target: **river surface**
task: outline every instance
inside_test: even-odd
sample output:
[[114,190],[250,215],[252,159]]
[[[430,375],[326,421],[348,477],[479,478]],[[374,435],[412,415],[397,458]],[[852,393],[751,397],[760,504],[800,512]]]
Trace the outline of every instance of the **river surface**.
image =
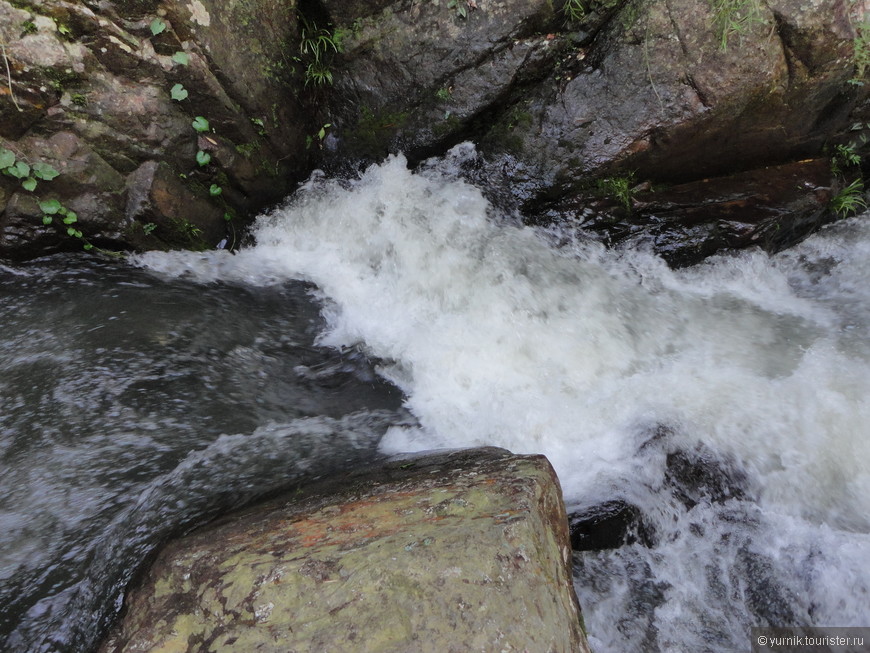
[[401,451],[487,444],[548,455],[560,477],[569,511],[578,512],[618,499],[641,510],[646,538],[616,550],[575,553],[575,583],[595,653],[747,651],[753,625],[869,626],[870,605],[870,220],[865,216],[837,223],[781,255],[745,252],[675,272],[650,253],[606,251],[567,226],[559,230],[531,229],[500,213],[458,171],[476,153],[467,145],[414,173],[401,157],[393,157],[352,182],[313,178],[289,203],[258,220],[254,244],[238,253],[150,253],[123,264],[65,256],[0,270],[0,649],[16,652],[87,651],[115,612],[132,569],[166,536],[254,496]]

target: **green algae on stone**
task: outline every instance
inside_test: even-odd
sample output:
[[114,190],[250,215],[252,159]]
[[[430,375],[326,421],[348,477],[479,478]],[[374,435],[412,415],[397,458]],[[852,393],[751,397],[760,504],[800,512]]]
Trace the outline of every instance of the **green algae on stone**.
[[558,482],[547,460],[540,456],[516,456],[494,448],[425,455],[409,465],[405,459],[308,489],[301,495],[284,496],[222,520],[168,545],[128,598],[125,618],[103,645],[101,653],[128,651],[367,651],[467,651],[474,650],[587,651],[572,581],[566,519]]

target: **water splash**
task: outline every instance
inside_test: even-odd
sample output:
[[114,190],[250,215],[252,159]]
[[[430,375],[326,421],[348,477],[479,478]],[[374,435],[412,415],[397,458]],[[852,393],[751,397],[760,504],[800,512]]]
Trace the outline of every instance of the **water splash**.
[[[826,625],[865,624],[870,616],[870,443],[866,426],[870,421],[870,290],[867,285],[870,226],[864,217],[833,226],[797,248],[773,258],[756,251],[717,257],[688,270],[672,271],[650,253],[604,251],[575,233],[535,230],[496,213],[479,189],[461,180],[457,172],[476,152],[462,145],[447,158],[412,173],[401,156],[393,157],[352,183],[315,178],[288,204],[257,221],[255,246],[238,254],[147,254],[140,264],[166,274],[260,286],[297,278],[315,283],[325,304],[322,344],[361,347],[384,362],[379,372],[402,388],[420,427],[391,427],[380,447],[388,452],[483,444],[546,454],[558,471],[569,506],[578,508],[618,497],[638,506],[659,531],[657,544],[580,556],[577,583],[596,651],[744,650],[749,626],[788,621]],[[700,445],[739,471],[747,486],[740,497],[686,505],[669,482],[668,456]]]

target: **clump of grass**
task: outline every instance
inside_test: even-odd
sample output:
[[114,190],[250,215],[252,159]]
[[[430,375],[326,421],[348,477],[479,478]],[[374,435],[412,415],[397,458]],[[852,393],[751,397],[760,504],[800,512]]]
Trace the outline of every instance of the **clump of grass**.
[[563,8],[563,13],[567,22],[579,22],[586,16],[586,10],[581,0],[567,0]]
[[853,61],[855,68],[855,73],[848,83],[861,86],[864,84],[863,78],[870,65],[870,21],[865,21],[855,25],[856,36],[853,41]]
[[333,80],[330,52],[334,54],[341,51],[341,37],[336,41],[335,34],[327,29],[318,27],[313,21],[308,21],[305,17],[300,15],[301,25],[300,52],[308,61],[305,71],[305,84],[312,83],[316,85],[332,84]]
[[840,190],[831,200],[831,207],[838,217],[843,218],[856,213],[859,211],[867,208],[867,203],[863,195],[864,186],[862,179],[857,179]]
[[736,34],[741,35],[754,23],[761,22],[762,19],[758,0],[711,0],[714,17],[713,21],[719,43],[722,50],[727,50],[729,38]]
[[632,190],[634,186],[634,173],[629,173],[622,176],[610,177],[599,180],[597,184],[599,189],[602,193],[618,202],[630,213],[633,207],[633,194]]

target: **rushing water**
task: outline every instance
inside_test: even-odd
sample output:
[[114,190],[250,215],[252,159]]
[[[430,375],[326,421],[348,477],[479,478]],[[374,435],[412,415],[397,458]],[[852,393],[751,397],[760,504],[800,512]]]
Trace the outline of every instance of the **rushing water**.
[[398,451],[484,444],[546,454],[557,469],[571,511],[619,499],[640,508],[650,538],[615,550],[577,554],[575,580],[595,651],[747,651],[750,625],[869,625],[870,613],[870,226],[865,217],[840,223],[777,257],[750,251],[674,272],[651,254],[606,252],[569,230],[546,232],[523,227],[492,209],[480,190],[458,179],[458,169],[475,153],[467,146],[415,174],[396,156],[352,183],[313,179],[288,205],[262,218],[255,229],[256,245],[240,252],[148,254],[137,261],[151,272],[52,263],[4,273],[0,439],[5,474],[0,489],[0,601],[13,645],[50,651],[52,632],[61,642],[82,641],[117,599],[129,562],[189,520],[296,478]]
[[291,282],[267,289],[158,280],[146,272],[125,266],[59,257],[13,270],[0,268],[0,457],[0,650],[15,653],[89,650],[117,603],[132,571],[158,542],[185,525],[267,491],[350,465],[362,465],[379,455],[375,446],[387,427],[407,420],[398,390],[378,378],[366,358],[353,349],[338,351],[316,346],[313,341],[322,326],[318,306],[303,283]]

